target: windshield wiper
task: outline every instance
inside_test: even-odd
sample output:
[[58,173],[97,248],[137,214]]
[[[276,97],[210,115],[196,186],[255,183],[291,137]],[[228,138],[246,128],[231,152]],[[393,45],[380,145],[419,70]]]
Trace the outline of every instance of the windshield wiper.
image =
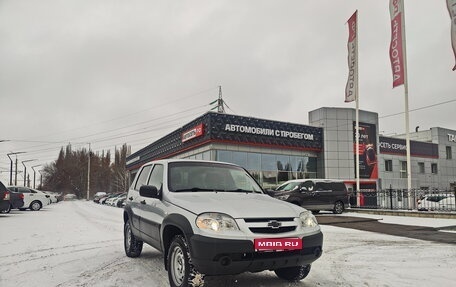
[[260,192],[250,190],[240,189],[234,189],[232,190],[226,190],[226,192],[235,192],[250,193],[258,193]]
[[194,187],[192,188],[186,188],[182,189],[174,190],[174,192],[190,192],[207,191],[214,191],[213,189],[209,189],[203,188]]

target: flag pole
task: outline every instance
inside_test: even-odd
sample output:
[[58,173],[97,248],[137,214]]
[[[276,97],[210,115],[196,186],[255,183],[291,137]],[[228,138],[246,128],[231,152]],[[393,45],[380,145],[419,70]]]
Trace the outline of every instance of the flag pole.
[[408,205],[409,209],[412,209],[413,199],[412,201],[411,194],[412,185],[411,178],[411,161],[410,140],[409,117],[408,80],[407,67],[406,41],[405,16],[405,8],[404,1],[405,0],[401,1],[402,9],[402,18],[403,16],[402,23],[403,43],[402,48],[403,46],[404,66],[404,89],[405,111],[405,118],[406,140],[406,149],[407,171],[407,181],[408,201]]
[[358,208],[360,205],[361,198],[359,193],[360,189],[359,174],[360,174],[359,157],[359,94],[358,79],[359,75],[358,68],[358,13],[357,9],[347,22],[349,27],[349,36],[347,45],[348,51],[348,63],[349,73],[346,87],[345,92],[345,102],[349,102],[356,101],[356,120],[354,129],[355,143],[355,159],[356,197],[356,201]]
[[359,80],[358,82],[359,73],[358,68],[359,70],[358,59],[358,21],[359,21],[358,17],[358,13],[357,12],[356,21],[356,35],[355,39],[356,41],[356,71],[355,75],[356,79],[355,78],[356,83],[357,83],[355,87],[356,91],[356,128],[355,135],[356,141],[355,139],[356,149],[356,180],[357,202],[357,206],[360,207],[360,175],[359,152]]

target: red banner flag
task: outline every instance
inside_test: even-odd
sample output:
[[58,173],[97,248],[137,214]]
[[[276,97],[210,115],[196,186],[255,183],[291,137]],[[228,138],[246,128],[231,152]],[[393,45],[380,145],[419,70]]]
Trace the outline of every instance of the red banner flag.
[[404,15],[403,2],[402,0],[390,0],[391,32],[392,30],[391,38],[390,51],[389,51],[392,69],[393,77],[393,88],[404,84],[405,74],[405,70],[403,50],[404,45],[403,30]]
[[[450,14],[451,22],[451,38],[453,51],[455,55],[455,59],[456,57],[456,0],[447,0],[447,4],[448,10]],[[455,71],[456,69],[456,63],[452,70]]]
[[348,65],[349,71],[348,78],[345,91],[345,102],[351,102],[357,99],[358,95],[357,96],[358,86],[357,78],[358,72],[358,66],[357,43],[357,10],[349,19],[348,22],[349,32],[349,36],[347,45],[348,51]]

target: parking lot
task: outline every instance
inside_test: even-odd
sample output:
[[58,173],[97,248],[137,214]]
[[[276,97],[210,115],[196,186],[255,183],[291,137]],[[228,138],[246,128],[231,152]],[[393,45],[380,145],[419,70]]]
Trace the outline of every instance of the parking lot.
[[[123,248],[123,236],[122,209],[101,205],[86,201],[70,201],[48,206],[37,212],[12,210],[10,214],[0,214],[0,259],[0,286],[127,286],[168,286],[168,278],[163,266],[163,258],[159,252],[146,245],[140,258],[132,259],[125,256]],[[310,275],[300,283],[291,283],[278,279],[273,272],[247,273],[234,276],[208,277],[205,286],[429,286],[430,282],[437,286],[452,286],[456,279],[456,274],[452,271],[456,263],[456,249],[453,244],[435,242],[354,229],[347,226],[342,228],[328,222],[329,218],[322,220],[323,214],[320,218],[324,235],[324,249],[323,256],[313,264]],[[440,220],[439,225],[456,225],[455,220]],[[444,233],[451,237],[456,238],[456,233]],[[417,225],[423,219],[417,218]],[[432,274],[431,280],[428,274]]]

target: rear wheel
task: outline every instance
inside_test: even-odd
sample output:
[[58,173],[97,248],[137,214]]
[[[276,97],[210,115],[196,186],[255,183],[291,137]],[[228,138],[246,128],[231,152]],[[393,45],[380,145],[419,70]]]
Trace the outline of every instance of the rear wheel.
[[12,208],[11,204],[10,204],[7,210],[2,210],[1,213],[9,213],[10,212]]
[[176,235],[173,239],[169,248],[168,256],[167,261],[167,267],[170,286],[175,287],[196,287],[204,285],[204,275],[197,271],[191,262],[190,256],[187,243],[185,239],[182,235]]
[[339,214],[343,213],[344,209],[344,205],[343,202],[339,201],[338,201],[336,202],[335,202],[333,210],[334,215],[335,214]]
[[30,205],[30,209],[33,211],[39,211],[41,209],[42,205],[40,201],[33,201]]
[[143,243],[143,241],[137,239],[134,235],[132,231],[131,225],[129,220],[128,219],[125,223],[124,228],[124,244],[125,252],[128,257],[133,257],[131,258],[139,257],[142,251]]
[[285,280],[294,282],[299,281],[303,279],[309,274],[311,267],[310,263],[309,265],[302,266],[298,266],[283,268],[278,269],[274,270],[274,271],[278,277]]

